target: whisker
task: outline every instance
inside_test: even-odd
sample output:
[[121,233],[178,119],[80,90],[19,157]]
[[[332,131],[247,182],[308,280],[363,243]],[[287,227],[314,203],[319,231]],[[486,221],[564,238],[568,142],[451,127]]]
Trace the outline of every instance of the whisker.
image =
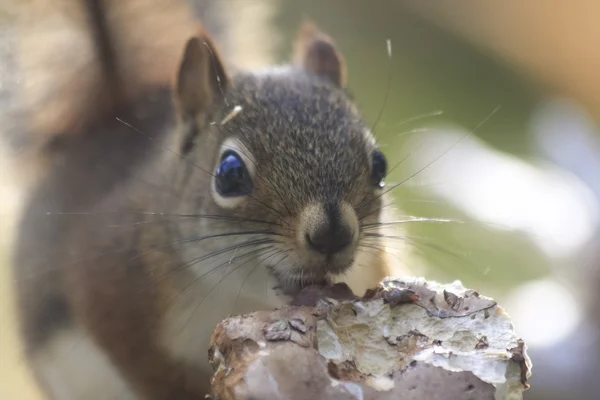
[[279,234],[269,231],[247,231],[243,232],[231,232],[220,234],[209,235],[200,237],[188,238],[170,242],[163,246],[157,248],[153,248],[143,253],[141,253],[129,259],[128,261],[132,261],[154,251],[161,250],[169,247],[176,244],[197,243],[204,240],[218,238],[235,236],[256,235],[265,235],[280,236]]
[[[167,222],[172,221],[172,219],[166,218],[162,219],[159,219],[140,221],[124,223],[107,225],[108,228],[118,228],[131,227],[135,228],[141,225],[143,225],[153,223]],[[192,220],[189,218],[181,218],[183,219]]]
[[[366,199],[370,196],[377,190],[379,190],[377,188],[373,188],[363,197],[359,203],[356,208],[358,213],[359,212],[364,208],[363,204]],[[397,163],[388,171],[383,179],[385,180],[395,169],[409,158],[413,153],[411,151],[409,154]],[[366,206],[370,205],[374,200],[371,201],[364,206]],[[380,198],[382,196],[378,196],[376,199]]]
[[[392,188],[387,190],[378,196],[372,199],[368,203],[363,205],[364,201],[375,192],[377,188],[372,189],[361,201],[357,207],[357,211],[360,212],[363,208],[367,207],[375,201],[382,197],[386,194],[393,190],[404,182],[400,182],[402,183],[392,185]],[[412,156],[419,148],[418,146],[417,148],[411,151],[402,159],[397,163],[388,171],[383,179],[385,180],[390,177],[393,172],[396,168],[402,164]],[[422,146],[423,144],[418,145]]]
[[464,224],[465,222],[460,220],[452,219],[438,218],[416,217],[412,217],[406,219],[390,221],[380,222],[361,225],[361,229],[367,230],[384,226],[396,225],[406,223],[424,222],[435,223],[451,223]]
[[[180,332],[181,333],[185,330],[189,323],[193,318],[201,305],[202,305],[204,301],[220,283],[230,275],[238,270],[249,262],[254,259],[250,259],[232,270],[223,277],[214,285],[211,288],[202,298],[196,306],[193,311],[191,315],[187,320]],[[219,266],[216,269],[214,268],[210,271],[213,272],[221,266]],[[258,249],[257,253],[265,249]],[[198,279],[194,280],[194,284],[198,282]],[[246,252],[246,257],[248,254]]]
[[[167,308],[171,306],[178,299],[190,289],[202,280],[211,274],[218,271],[222,267],[229,263],[225,262],[214,267],[194,279],[180,291],[172,298],[167,302]],[[237,257],[236,262],[242,259],[259,253],[264,250],[268,250],[271,246],[270,244],[260,248],[249,251]],[[208,296],[214,287],[207,294],[203,296],[201,301],[195,308],[194,313],[197,308],[201,305],[203,300]],[[217,284],[219,283],[228,276],[232,273],[238,269],[235,269],[229,273],[221,278]],[[183,329],[185,328],[191,319],[191,316],[186,322]],[[152,328],[155,324],[151,324],[147,326],[148,329]],[[242,264],[243,265],[252,260],[252,259]]]
[[[472,135],[492,117],[500,108],[500,106],[498,106],[485,118],[474,128],[463,136],[433,160],[415,172],[405,179],[398,183],[392,186],[392,187],[373,199],[367,205],[376,200],[405,183],[409,181],[425,170],[445,156],[456,147],[465,140]],[[411,152],[409,155],[413,153]]]
[[[362,243],[357,245],[358,248],[362,248],[365,253],[369,254],[380,259],[382,261],[384,261],[379,253],[379,252],[384,251],[386,251],[382,248],[378,247],[377,246],[365,243]],[[375,253],[368,251],[364,250],[364,248],[377,250],[377,252]]]
[[439,200],[427,199],[403,198],[402,200],[396,201],[397,200],[392,201],[387,204],[381,206],[364,215],[358,217],[359,222],[360,221],[375,213],[376,213],[386,208],[395,206],[401,203],[402,205],[407,204],[447,204],[447,202]]
[[421,246],[438,252],[439,253],[448,256],[450,256],[462,263],[465,263],[477,269],[481,269],[471,261],[463,254],[447,249],[435,243],[433,239],[417,236],[402,236],[386,235],[370,234],[366,234],[365,237],[375,238],[385,238],[395,240],[400,240],[410,244],[411,245],[417,247]]
[[[515,229],[511,225],[504,224],[482,220],[468,221],[455,219],[439,218],[412,217],[412,218],[406,220],[388,221],[361,225],[361,229],[366,231],[387,225],[396,225],[404,223],[422,222],[427,223],[451,223],[472,226],[479,226],[481,225],[498,229],[509,230]],[[542,239],[545,236],[529,232],[528,235]]]
[[[179,292],[169,303],[170,304],[186,292],[192,287],[204,278],[224,266],[232,264],[228,261],[211,268],[194,279]],[[243,254],[236,257],[235,262],[239,261],[249,256],[253,255],[258,254],[262,251],[267,250],[272,247],[272,243],[253,243],[242,247],[249,247],[251,246],[265,244],[264,246],[248,251]],[[227,277],[230,273],[235,272],[238,268],[234,268],[234,270],[222,276],[221,280]]]
[[271,258],[286,252],[283,250],[279,250],[275,249],[273,253],[265,258],[255,266],[251,270],[246,276],[239,289],[234,303],[234,307],[236,307],[241,293],[246,282],[249,278],[257,269],[259,267],[264,263],[267,263]]
[[392,48],[391,39],[386,39],[386,45],[388,60],[389,61],[388,68],[387,85],[383,103],[379,113],[371,131],[372,130],[375,134],[377,126],[381,119],[387,104],[391,87],[393,73],[392,52]]
[[[173,274],[177,274],[188,269],[201,262],[240,248],[244,248],[256,245],[267,244],[272,245],[270,244],[277,243],[271,239],[257,239],[253,241],[240,244],[240,243],[217,250],[205,255],[193,259],[186,262],[163,275],[158,277],[158,282],[168,278]],[[228,263],[229,262],[219,265],[208,272],[209,273],[222,266]],[[198,278],[200,279],[208,273],[204,273]],[[192,283],[196,281],[195,279]],[[239,255],[237,259],[239,259]]]
[[[122,228],[131,227],[135,228],[137,226],[146,224],[166,222],[174,222],[181,223],[183,219],[187,222],[191,221],[195,221],[198,219],[223,219],[228,220],[228,218],[207,218],[187,216],[182,216],[180,217],[155,219],[123,223],[107,225],[107,228]],[[258,224],[265,224],[269,225],[278,226],[277,224],[266,221],[260,221],[247,219],[237,218],[232,218],[231,221],[238,222],[246,222]],[[288,229],[283,227],[279,227],[282,229]]]
[[160,216],[180,218],[191,218],[223,220],[242,222],[247,222],[267,224],[278,226],[276,223],[258,219],[212,214],[199,214],[195,213],[183,214],[175,213],[153,212],[46,212],[45,215],[72,216],[132,216],[130,215],[139,216]]
[[404,204],[414,203],[423,204],[447,204],[447,202],[439,200],[425,199],[403,199],[402,202]]
[[404,180],[400,184],[410,180],[442,158],[455,148],[465,140],[471,136],[493,116],[501,108],[498,106],[473,129],[464,135],[457,141],[433,160]]
[[357,218],[360,224],[364,219],[365,219],[370,216],[381,211],[386,208],[395,206],[397,202],[393,201],[388,204],[386,204],[376,208],[368,213],[363,215],[360,215],[357,211],[357,214],[359,214]]
[[[225,262],[212,268],[204,273],[193,280],[187,285],[171,299],[167,302],[167,307],[169,307],[186,292],[206,277],[211,274],[218,271],[218,269],[229,263]],[[236,260],[237,261],[252,255],[257,254],[264,250],[268,250],[271,246],[270,244],[260,248],[249,251],[239,256]],[[201,305],[203,300],[208,296],[210,292],[203,296],[201,302],[195,307],[194,314],[196,309]],[[217,284],[219,283],[228,276],[232,273],[238,269],[235,269],[222,278]],[[185,328],[191,319],[191,316],[186,322],[184,328]],[[149,329],[155,325],[153,323],[146,327]],[[241,264],[245,265],[246,263]],[[251,261],[252,259],[248,260]]]
[[[176,244],[193,243],[199,242],[205,240],[231,236],[257,235],[256,234],[275,236],[283,236],[273,232],[267,231],[243,231],[239,232],[230,232],[177,240],[161,244],[159,246],[153,245],[145,246],[137,250],[147,250],[142,253],[134,256],[127,260],[129,262],[148,254],[168,247]],[[29,279],[35,279],[36,277],[43,276],[71,265],[76,265],[76,264],[94,260],[105,256],[128,252],[132,250],[131,245],[117,250],[112,250],[104,252],[88,257],[84,257],[64,263],[57,264],[44,268],[43,270],[21,276],[14,281],[17,282]]]
[[[235,261],[237,261],[236,255],[238,250],[239,250],[240,246],[238,246],[234,251],[234,252],[230,258],[224,270],[224,274],[226,273],[229,266]],[[247,243],[248,241],[244,242]]]
[[414,134],[421,133],[430,132],[431,130],[431,128],[416,128],[408,130],[399,132],[394,134],[395,137],[401,137]]
[[432,117],[439,116],[443,114],[443,110],[436,110],[438,111],[434,111],[426,113],[421,114],[407,119],[401,122],[394,126],[395,128],[422,119]]
[[[180,154],[165,146],[159,144],[155,144],[164,150],[169,152],[177,156],[182,160],[189,164],[213,177],[215,176],[210,172],[199,166],[187,158]],[[115,117],[117,121],[118,121],[136,132],[142,135],[152,142],[156,143],[155,139],[142,131],[136,128],[132,125],[126,122],[118,117]]]
[[[366,253],[378,258],[383,262],[385,262],[379,253],[383,252],[392,256],[399,262],[406,267],[405,261],[401,259],[399,255],[390,252],[386,250],[386,247],[399,251],[403,250],[395,247],[377,245],[377,241],[372,243],[363,239],[357,246],[358,247],[363,249],[361,251],[367,252]],[[365,251],[364,248],[368,248],[373,249],[378,251],[378,253],[374,254],[370,252]]]
[[269,210],[273,211],[275,214],[275,215],[279,216],[284,223],[289,227],[289,223],[286,221],[284,216],[278,211],[273,207],[260,200],[259,200],[255,197],[251,195],[248,195],[248,197],[249,197],[265,207]]

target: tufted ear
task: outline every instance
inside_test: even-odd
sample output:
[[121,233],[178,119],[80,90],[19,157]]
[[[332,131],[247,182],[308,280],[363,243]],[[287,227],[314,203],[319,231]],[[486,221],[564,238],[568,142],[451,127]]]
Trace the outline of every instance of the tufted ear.
[[316,26],[309,22],[305,22],[300,29],[295,42],[294,59],[295,64],[302,67],[309,72],[328,79],[338,86],[343,87],[346,85],[346,67],[344,57],[338,50],[332,38],[318,30]]
[[230,82],[227,72],[210,37],[204,30],[200,34],[188,40],[176,79],[176,102],[182,117],[202,117],[211,107],[219,96],[220,97]]

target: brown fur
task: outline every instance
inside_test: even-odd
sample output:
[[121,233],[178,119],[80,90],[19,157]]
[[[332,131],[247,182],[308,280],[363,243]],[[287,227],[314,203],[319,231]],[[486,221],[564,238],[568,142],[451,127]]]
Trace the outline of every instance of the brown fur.
[[51,165],[66,137],[84,133],[90,125],[111,117],[123,107],[149,95],[157,86],[168,87],[172,81],[180,55],[181,44],[196,32],[197,24],[187,1],[180,0],[28,0],[15,5],[15,43],[17,67],[23,81],[27,79],[28,84],[19,86],[18,99],[23,110],[23,130],[15,140],[20,142],[16,172],[30,172],[21,179],[43,176]]
[[[197,333],[198,339],[185,342],[185,355],[177,354],[178,332],[169,320],[185,309],[186,294],[192,286],[191,326],[208,331],[231,311],[232,292],[247,309],[270,303],[258,293],[244,293],[244,285],[255,270],[276,277],[283,292],[348,271],[350,260],[355,259],[352,282],[363,288],[396,271],[386,258],[382,240],[376,240],[374,257],[356,247],[366,239],[360,225],[380,222],[384,200],[381,191],[370,184],[372,154],[376,145],[359,113],[343,89],[346,74],[343,59],[331,40],[319,33],[308,37],[304,28],[297,41],[298,67],[284,67],[276,71],[241,73],[229,76],[209,36],[203,31],[176,46],[182,54],[173,94],[165,87],[161,71],[168,70],[174,61],[167,61],[154,72],[133,73],[142,67],[117,56],[128,45],[117,28],[111,30],[112,65],[117,65],[113,78],[118,90],[112,92],[109,109],[100,109],[94,119],[85,114],[76,116],[86,121],[80,134],[66,138],[57,150],[50,171],[31,195],[21,223],[15,258],[22,329],[34,370],[36,355],[43,352],[56,333],[77,328],[90,337],[143,399],[200,399],[208,389],[207,371],[202,364],[206,358],[207,337]],[[240,145],[238,152],[254,170],[252,195],[237,199],[233,207],[212,192],[214,172],[224,143]],[[355,231],[355,241],[344,251],[326,259],[308,248],[302,227],[323,224],[326,207],[339,208],[339,219]],[[238,287],[210,275],[214,267],[225,278],[238,269],[248,275]],[[120,7],[107,0],[106,21],[118,19]],[[213,301],[210,295],[214,289],[230,290]],[[243,262],[249,254],[253,263],[246,273]],[[235,106],[242,108],[238,116],[229,117]],[[148,215],[159,211],[169,215]],[[214,241],[210,235],[223,235]],[[251,239],[261,243],[249,246]],[[219,312],[209,315],[210,307]]]

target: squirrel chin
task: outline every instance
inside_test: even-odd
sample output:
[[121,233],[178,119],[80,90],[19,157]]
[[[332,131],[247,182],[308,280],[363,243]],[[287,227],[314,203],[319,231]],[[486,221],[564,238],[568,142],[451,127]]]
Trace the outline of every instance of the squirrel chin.
[[306,288],[312,286],[330,286],[333,282],[330,276],[319,274],[295,273],[293,274],[274,274],[278,282],[278,286],[273,288],[285,295],[293,298]]
[[338,266],[333,270],[331,265],[327,265],[324,269],[328,272],[322,273],[308,272],[305,270],[299,269],[291,273],[282,273],[278,274],[273,271],[271,271],[279,283],[278,287],[275,288],[280,291],[285,295],[294,297],[307,288],[312,286],[321,287],[331,287],[334,283],[333,277],[336,276],[342,275],[350,269],[353,264],[353,261],[349,266],[343,267]]

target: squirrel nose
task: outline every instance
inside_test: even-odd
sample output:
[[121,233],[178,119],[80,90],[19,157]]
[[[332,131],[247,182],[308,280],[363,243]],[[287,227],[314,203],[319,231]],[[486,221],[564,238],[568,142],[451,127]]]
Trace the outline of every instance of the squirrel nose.
[[325,255],[332,255],[340,252],[350,245],[353,240],[353,233],[352,229],[341,221],[339,207],[332,205],[325,206],[325,221],[314,228],[305,234],[306,241],[313,250]]
[[349,229],[341,227],[342,228],[336,230],[328,228],[317,230],[311,234],[307,233],[306,235],[306,239],[311,248],[320,253],[326,255],[331,255],[341,251],[351,244],[352,240],[352,234]]

